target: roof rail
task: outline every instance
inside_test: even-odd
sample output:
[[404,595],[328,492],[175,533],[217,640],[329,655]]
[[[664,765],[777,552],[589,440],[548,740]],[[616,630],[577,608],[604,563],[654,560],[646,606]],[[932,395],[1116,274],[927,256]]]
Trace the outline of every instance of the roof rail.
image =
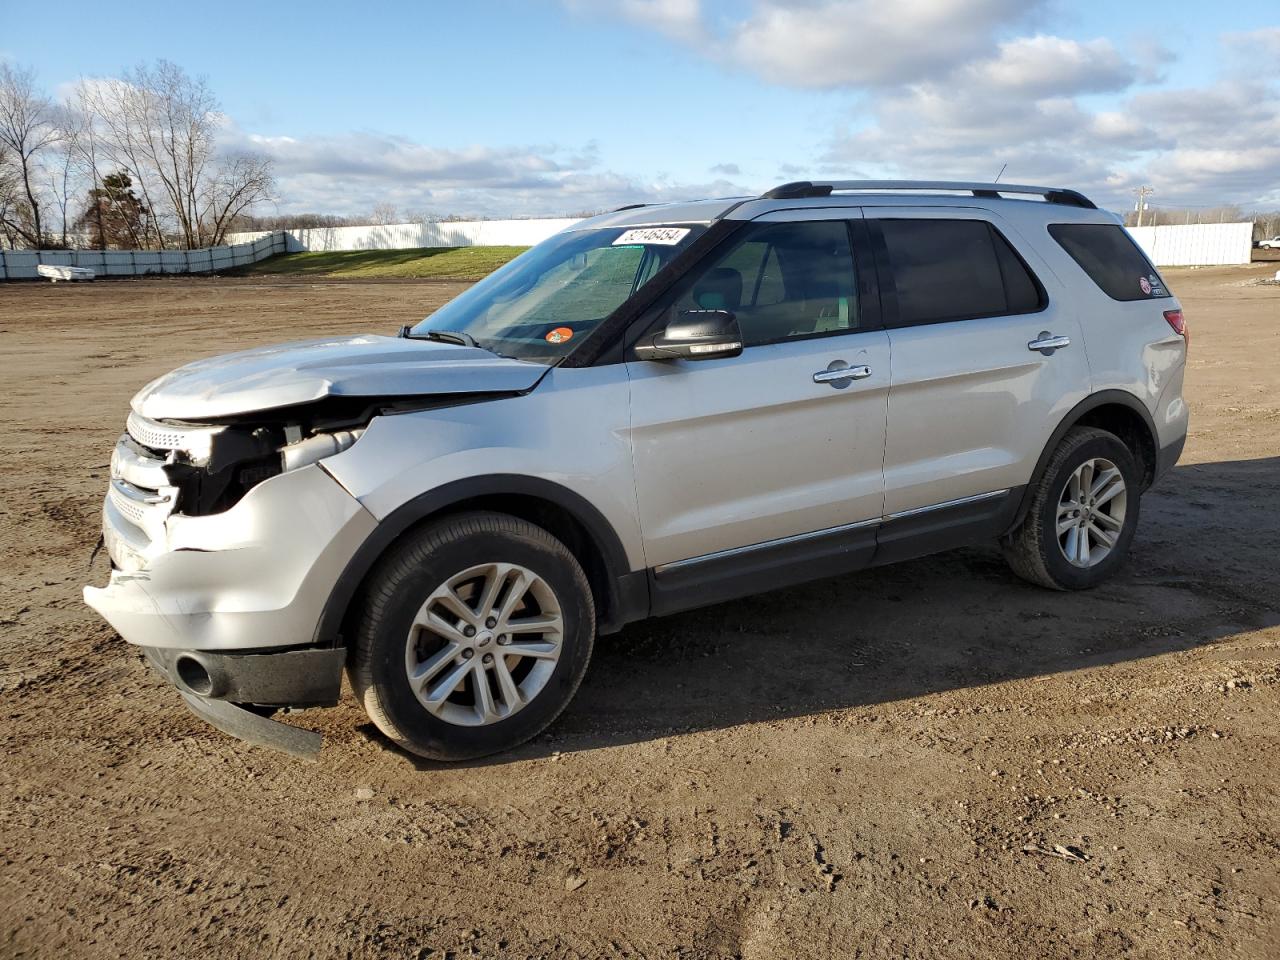
[[1041,196],[1048,202],[1093,209],[1097,206],[1077,191],[1061,188],[1013,184],[947,181],[847,180],[817,182],[800,181],[783,184],[763,194],[764,199],[792,199],[829,196],[834,192],[883,192],[887,191],[954,192],[970,192],[974,197],[997,198],[1004,194],[1024,194]]
[[618,207],[610,212],[619,212],[634,209],[642,208],[651,205],[648,203],[633,203]]

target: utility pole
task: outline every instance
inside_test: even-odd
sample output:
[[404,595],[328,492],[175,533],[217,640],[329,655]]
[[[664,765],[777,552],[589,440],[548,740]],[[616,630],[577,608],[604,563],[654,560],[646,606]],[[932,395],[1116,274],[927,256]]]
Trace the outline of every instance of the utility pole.
[[1137,197],[1136,209],[1137,213],[1137,221],[1136,226],[1140,228],[1143,224],[1143,213],[1147,205],[1146,198],[1151,195],[1154,191],[1152,187],[1148,185],[1142,185],[1134,191]]

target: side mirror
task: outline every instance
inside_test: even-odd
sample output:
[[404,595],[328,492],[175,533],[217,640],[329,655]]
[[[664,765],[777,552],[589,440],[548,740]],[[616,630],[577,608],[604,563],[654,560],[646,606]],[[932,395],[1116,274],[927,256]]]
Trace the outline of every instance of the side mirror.
[[640,360],[663,360],[674,359],[701,360],[734,357],[741,354],[743,347],[740,331],[734,313],[724,310],[688,310],[683,312],[663,330],[636,343],[633,351]]

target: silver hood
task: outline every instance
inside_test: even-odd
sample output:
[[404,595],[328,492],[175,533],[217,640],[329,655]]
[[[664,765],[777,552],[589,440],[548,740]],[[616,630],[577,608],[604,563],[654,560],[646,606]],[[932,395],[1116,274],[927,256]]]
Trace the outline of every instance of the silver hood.
[[134,396],[131,404],[133,411],[147,418],[197,421],[302,404],[328,396],[390,397],[464,393],[519,392],[532,388],[548,368],[544,365],[499,357],[484,350],[447,343],[382,336],[365,335],[338,339],[317,339],[248,350],[194,362],[152,381]]

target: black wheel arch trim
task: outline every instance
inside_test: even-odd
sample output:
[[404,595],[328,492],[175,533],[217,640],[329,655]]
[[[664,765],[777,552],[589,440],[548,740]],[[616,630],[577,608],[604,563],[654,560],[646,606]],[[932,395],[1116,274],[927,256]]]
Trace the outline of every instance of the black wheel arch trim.
[[[1137,396],[1124,390],[1108,389],[1091,394],[1082,400],[1065,415],[1053,432],[1041,453],[1031,477],[1024,489],[1021,501],[1012,523],[1006,533],[1011,532],[1023,522],[1036,488],[1045,471],[1049,460],[1067,432],[1091,411],[1109,405],[1121,405],[1139,414],[1149,434],[1153,450],[1160,451],[1158,435],[1151,413]],[[1151,466],[1153,471],[1158,467],[1154,462]]]
[[551,480],[516,474],[493,474],[453,481],[414,497],[383,518],[348,562],[326,600],[313,637],[318,645],[329,647],[344,646],[343,624],[354,598],[371,570],[396,540],[415,525],[474,498],[503,495],[532,497],[549,502],[571,514],[591,539],[604,564],[607,613],[599,625],[600,632],[610,632],[648,615],[649,596],[636,590],[637,579],[643,582],[644,572],[632,573],[620,537],[598,509],[581,495]]

